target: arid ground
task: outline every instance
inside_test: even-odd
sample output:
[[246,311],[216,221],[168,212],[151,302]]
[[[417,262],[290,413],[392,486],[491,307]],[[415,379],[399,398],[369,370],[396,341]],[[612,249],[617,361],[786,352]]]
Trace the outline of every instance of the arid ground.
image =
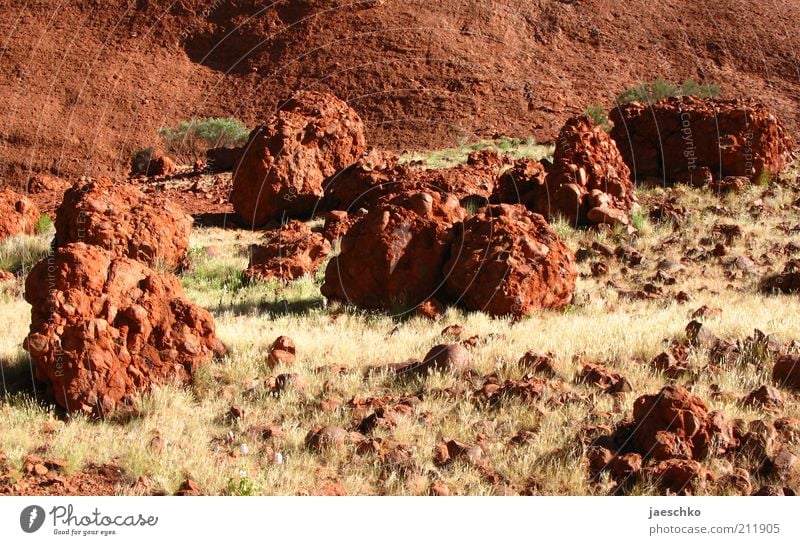
[[0,494],[277,495],[795,495],[800,489],[800,319],[794,311],[800,289],[800,74],[799,3],[785,0],[748,1],[480,0],[277,0],[141,0],[114,5],[89,1],[17,3],[0,0],[0,353]]
[[[319,293],[321,274],[284,285],[273,283],[242,284],[241,272],[247,265],[247,244],[257,240],[258,233],[237,229],[197,228],[191,236],[191,265],[180,277],[191,300],[211,310],[229,354],[204,369],[191,387],[160,387],[143,396],[136,409],[100,422],[81,416],[64,419],[62,412],[37,400],[31,386],[30,360],[20,345],[28,330],[28,305],[21,300],[22,278],[3,283],[0,358],[3,364],[3,402],[0,412],[3,492],[21,494],[75,493],[172,494],[188,479],[208,494],[609,494],[618,487],[605,475],[594,477],[586,461],[591,440],[631,416],[633,400],[671,383],[687,385],[713,409],[743,421],[787,419],[787,447],[796,453],[800,402],[797,394],[780,389],[777,408],[743,403],[749,393],[772,382],[770,373],[775,357],[753,333],[757,329],[787,345],[795,340],[800,322],[791,310],[797,296],[765,294],[759,288],[762,278],[800,251],[800,190],[792,170],[778,184],[727,197],[683,186],[639,190],[642,210],[636,218],[639,234],[577,230],[561,222],[555,228],[580,256],[575,303],[562,312],[543,312],[516,322],[450,308],[441,320],[403,319],[326,304]],[[387,370],[392,363],[421,358],[436,343],[468,341],[471,363],[469,372],[404,378]],[[553,373],[539,397],[502,399],[487,403],[480,393],[488,379],[519,381],[532,370],[519,361],[527,351],[552,352]],[[712,458],[704,463],[717,477],[697,485],[697,494],[740,494],[772,483],[794,488],[799,484],[796,471],[787,478],[748,470],[747,489],[729,476],[748,463],[734,458]],[[680,372],[659,371],[652,362],[656,356],[687,339],[686,326],[695,316],[717,337],[734,342],[737,352],[720,361],[708,346],[686,344]],[[630,391],[612,394],[579,377],[586,362],[598,363],[629,381]],[[3,244],[1,257],[23,254],[23,270],[48,249],[51,232]],[[483,449],[478,461],[467,457],[448,464],[438,463],[435,447],[450,438]],[[315,426],[338,426],[355,435],[318,451],[305,440]],[[293,366],[269,365],[269,346],[283,334],[297,345],[297,359]],[[669,197],[687,212],[662,221],[652,211]],[[645,478],[628,493],[659,493]],[[25,460],[46,464],[40,476]],[[638,257],[616,251],[634,244]],[[275,378],[287,372],[293,377],[277,386]]]

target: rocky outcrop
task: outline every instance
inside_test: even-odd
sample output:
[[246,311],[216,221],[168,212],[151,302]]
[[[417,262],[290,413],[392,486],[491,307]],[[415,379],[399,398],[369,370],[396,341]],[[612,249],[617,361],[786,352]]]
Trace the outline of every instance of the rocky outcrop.
[[32,306],[30,332],[24,344],[33,362],[36,379],[46,384],[48,394],[64,409],[102,417],[109,415],[120,406],[133,404],[137,394],[157,384],[190,382],[196,367],[225,350],[216,336],[213,319],[207,311],[192,304],[185,297],[178,277],[159,274],[138,261],[119,257],[98,246],[76,243],[58,249],[53,257],[42,261],[33,268],[26,281],[25,298]]
[[153,194],[146,195],[130,184],[115,184],[106,178],[100,180],[79,182],[65,192],[63,201],[57,210],[55,243],[57,248],[78,242],[96,245],[109,251],[117,257],[126,257],[140,261],[150,267],[171,270],[182,268],[186,263],[192,220],[179,206],[164,198]]
[[773,175],[781,172],[788,163],[794,143],[788,132],[764,105],[754,100],[725,100],[679,97],[662,99],[653,104],[634,102],[614,108],[608,115],[614,126],[611,134],[636,179],[641,180],[647,177],[660,177],[669,182],[690,176],[692,172],[707,167],[718,181],[729,176],[745,176],[754,179],[764,173]]
[[236,212],[250,225],[259,226],[284,216],[309,218],[323,196],[325,180],[355,162],[365,150],[364,127],[357,113],[344,102],[329,94],[307,91],[302,91],[295,94],[283,104],[272,118],[252,131],[234,175],[230,199]]

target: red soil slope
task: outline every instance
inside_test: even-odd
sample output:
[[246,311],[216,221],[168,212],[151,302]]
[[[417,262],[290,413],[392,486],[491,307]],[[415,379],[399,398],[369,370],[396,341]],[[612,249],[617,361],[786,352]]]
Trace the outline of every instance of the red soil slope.
[[497,134],[553,139],[566,118],[595,103],[609,106],[614,95],[627,86],[659,77],[677,81],[687,78],[721,84],[724,97],[751,96],[765,101],[795,133],[800,125],[800,36],[792,29],[800,18],[800,2],[789,0],[663,0],[516,0],[280,0],[272,3],[249,0],[141,0],[122,2],[41,0],[28,2],[0,1],[0,183],[18,183],[37,170],[72,176],[125,172],[132,150],[157,142],[156,128],[195,116],[233,115],[251,125],[267,116],[290,90],[301,88],[330,91],[348,101],[364,117],[371,143],[395,149],[449,146],[464,139]]

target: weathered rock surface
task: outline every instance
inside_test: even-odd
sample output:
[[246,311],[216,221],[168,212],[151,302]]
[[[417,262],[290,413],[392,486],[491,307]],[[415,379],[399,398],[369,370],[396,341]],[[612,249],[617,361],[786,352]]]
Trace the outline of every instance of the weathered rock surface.
[[251,133],[233,177],[233,186],[230,198],[236,212],[249,224],[257,226],[286,216],[308,217],[313,213],[324,193],[325,180],[355,162],[365,150],[364,126],[357,113],[344,102],[329,94],[307,91],[300,91],[287,100],[270,120],[254,129]]
[[453,236],[449,259],[444,266],[447,293],[451,301],[459,303],[469,310],[482,311],[494,316],[512,315],[517,317],[530,314],[539,309],[556,309],[565,307],[571,301],[577,275],[573,253],[567,248],[543,217],[527,210],[522,205],[492,205],[458,225]]
[[78,182],[65,192],[63,201],[57,210],[55,243],[57,247],[79,242],[102,247],[118,257],[126,257],[140,261],[150,267],[172,270],[182,268],[186,264],[192,220],[180,207],[168,200],[153,194],[146,195],[131,185],[115,184],[106,178],[94,181]]
[[83,412],[97,416],[107,416],[120,406],[132,404],[136,394],[155,385],[175,382],[188,383],[197,367],[211,358],[214,353],[224,353],[224,345],[216,338],[214,321],[207,311],[192,304],[185,297],[179,280],[175,276],[158,274],[138,261],[119,257],[97,246],[76,243],[58,249],[52,258],[42,261],[33,268],[26,281],[25,299],[32,305],[30,332],[24,344],[32,358],[36,378],[46,384],[48,393],[61,406],[70,411]]

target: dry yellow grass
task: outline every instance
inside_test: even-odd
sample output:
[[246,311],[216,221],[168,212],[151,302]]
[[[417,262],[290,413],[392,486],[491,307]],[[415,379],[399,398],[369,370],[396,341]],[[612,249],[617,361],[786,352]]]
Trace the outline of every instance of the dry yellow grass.
[[[612,278],[623,288],[640,288],[655,272],[656,262],[665,257],[679,259],[719,222],[740,224],[745,234],[730,245],[729,254],[758,256],[774,245],[800,239],[777,229],[778,223],[800,223],[794,191],[777,186],[772,196],[762,197],[760,187],[745,195],[721,199],[702,191],[687,190],[682,202],[696,213],[680,231],[639,218],[640,238],[635,244],[647,261],[626,271],[612,258],[608,277],[594,278],[583,261],[574,305],[565,312],[544,312],[516,323],[450,309],[440,323],[355,312],[322,302],[318,276],[284,286],[274,284],[243,286],[238,275],[247,265],[246,247],[258,234],[198,228],[192,238],[194,265],[183,277],[188,296],[214,313],[220,338],[231,348],[228,356],[202,369],[191,388],[162,387],[143,395],[133,418],[94,421],[81,417],[60,421],[53,410],[35,404],[22,393],[0,403],[0,450],[10,466],[18,466],[33,451],[69,461],[68,471],[77,471],[87,462],[120,464],[132,483],[146,475],[150,491],[172,492],[189,476],[210,494],[312,494],[333,481],[352,494],[428,494],[433,481],[445,483],[453,493],[479,495],[498,492],[477,468],[461,463],[442,469],[433,463],[433,447],[445,437],[472,443],[481,433],[492,469],[519,492],[535,485],[539,494],[604,494],[609,488],[590,482],[578,436],[584,426],[616,423],[630,416],[635,397],[656,392],[670,381],[647,365],[673,339],[682,339],[692,311],[703,304],[723,309],[720,316],[704,322],[721,338],[742,339],[758,328],[789,342],[800,330],[796,296],[767,296],[758,292],[759,273],[782,268],[782,260],[751,275],[735,273],[716,258],[687,266],[661,300],[625,301],[606,282]],[[358,420],[348,402],[355,397],[418,395],[423,399],[412,415],[402,417],[393,430],[378,429],[373,434],[408,446],[415,470],[407,474],[380,463],[375,453],[357,453],[351,445],[318,453],[305,447],[304,438],[314,425],[338,425],[350,430]],[[490,409],[475,403],[470,395],[482,385],[481,376],[496,372],[501,379],[522,377],[518,359],[530,349],[556,353],[555,368],[568,387],[585,400],[556,407],[510,400]],[[483,340],[472,351],[475,376],[463,377],[450,374],[403,380],[382,372],[365,375],[368,368],[425,356],[430,347],[444,341],[440,332],[449,324],[462,324],[466,336],[478,335]],[[710,397],[712,383],[743,396],[761,384],[769,384],[770,360],[764,368],[736,364],[709,371],[705,352],[692,354],[692,372],[677,382],[691,384],[692,391],[733,419],[774,418],[760,410]],[[11,284],[0,297],[0,357],[7,377],[30,373],[21,343],[26,334],[28,306],[20,299],[20,286]],[[634,391],[616,398],[574,381],[579,356],[600,362],[629,379]],[[267,348],[280,335],[289,335],[298,347],[298,362],[291,368],[268,368]],[[308,382],[305,390],[274,395],[265,388],[265,379],[283,372],[301,373]],[[596,240],[617,244],[616,237],[556,226],[574,250]],[[247,434],[251,426],[281,424],[285,436],[271,444]],[[758,198],[778,212],[755,220],[745,211]],[[800,418],[798,395],[786,391],[787,405],[781,415]],[[508,439],[525,429],[537,430],[534,442],[512,446]],[[731,208],[733,216],[725,218],[703,210],[717,202]],[[224,418],[233,404],[244,409],[244,417],[234,422]],[[689,304],[677,303],[672,295],[680,289],[695,297]],[[676,233],[681,240],[664,251],[659,244]],[[339,407],[325,411],[323,400],[341,400]],[[643,202],[652,199],[657,191],[642,191]],[[332,363],[347,368],[341,375],[330,370]],[[119,493],[141,493],[141,488],[125,487]],[[283,464],[273,464],[275,450],[282,454]],[[722,488],[710,488],[707,493],[726,493]],[[654,492],[645,485],[637,493]]]

